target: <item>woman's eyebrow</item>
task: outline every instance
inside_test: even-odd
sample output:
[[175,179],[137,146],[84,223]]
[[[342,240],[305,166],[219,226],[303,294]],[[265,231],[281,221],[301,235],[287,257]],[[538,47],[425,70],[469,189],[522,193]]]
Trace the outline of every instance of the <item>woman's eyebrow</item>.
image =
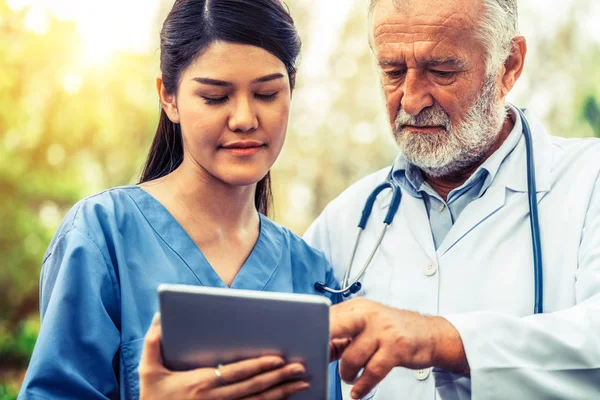
[[200,77],[196,77],[192,79],[199,83],[209,85],[225,87],[232,86],[234,85],[230,82],[208,78]]
[[[196,77],[192,79],[199,83],[216,86],[223,87],[228,87],[233,86],[233,83],[221,80],[214,79],[210,78],[200,77]],[[284,75],[280,73],[273,73],[275,74],[270,74],[256,79],[251,82],[253,83],[265,82],[283,78],[284,78]]]
[[284,78],[284,75],[280,73],[274,73],[256,79],[252,82],[254,83],[263,82]]

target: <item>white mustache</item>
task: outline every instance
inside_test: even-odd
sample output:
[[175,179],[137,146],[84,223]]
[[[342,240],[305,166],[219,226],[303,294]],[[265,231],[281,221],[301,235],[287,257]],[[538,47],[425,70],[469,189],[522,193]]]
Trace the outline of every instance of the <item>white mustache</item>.
[[411,116],[402,109],[399,110],[395,120],[395,125],[396,131],[401,130],[402,126],[407,125],[420,127],[435,126],[441,126],[448,130],[452,124],[449,116],[437,103],[432,106],[424,109],[416,116]]

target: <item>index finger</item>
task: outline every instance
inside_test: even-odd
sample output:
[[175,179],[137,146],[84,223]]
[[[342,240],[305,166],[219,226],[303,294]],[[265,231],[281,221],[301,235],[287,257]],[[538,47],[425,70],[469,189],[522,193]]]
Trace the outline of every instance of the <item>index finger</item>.
[[376,385],[380,383],[395,366],[388,355],[384,353],[380,350],[369,360],[365,366],[362,374],[355,383],[352,389],[352,397],[357,399],[365,396],[374,389]]
[[344,351],[353,340],[349,338],[344,338],[342,339],[332,339],[330,342],[330,362],[336,361],[340,359]]

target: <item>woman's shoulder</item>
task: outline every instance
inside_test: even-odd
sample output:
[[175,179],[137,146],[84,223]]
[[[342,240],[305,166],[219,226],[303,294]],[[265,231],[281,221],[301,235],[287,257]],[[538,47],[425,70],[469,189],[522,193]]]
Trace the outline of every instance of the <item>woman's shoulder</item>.
[[63,220],[60,228],[66,231],[77,228],[80,229],[93,222],[111,222],[120,214],[130,212],[135,205],[132,193],[142,190],[137,186],[132,185],[111,188],[89,196],[79,201],[72,207]]
[[67,213],[59,226],[49,247],[49,251],[56,242],[69,236],[82,236],[90,238],[92,241],[96,237],[105,235],[118,230],[119,225],[126,223],[126,220],[131,218],[132,214],[138,212],[135,200],[136,191],[143,190],[137,186],[132,185],[111,188],[89,196],[77,202]]

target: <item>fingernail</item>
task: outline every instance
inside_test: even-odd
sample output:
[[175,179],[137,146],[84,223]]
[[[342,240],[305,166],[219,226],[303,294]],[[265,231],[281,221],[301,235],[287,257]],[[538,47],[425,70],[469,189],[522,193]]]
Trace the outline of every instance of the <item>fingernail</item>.
[[351,395],[352,399],[357,400],[359,400],[361,397],[357,392],[353,391],[352,390]]
[[301,366],[293,366],[290,371],[294,376],[301,375],[305,373],[305,369]]
[[274,359],[271,363],[272,368],[279,367],[285,364],[284,360],[280,358],[276,358],[278,359]]
[[309,383],[305,382],[300,382],[294,387],[298,390],[305,390],[309,388]]
[[160,312],[159,314],[158,312],[154,314],[151,325],[158,325],[160,322]]

